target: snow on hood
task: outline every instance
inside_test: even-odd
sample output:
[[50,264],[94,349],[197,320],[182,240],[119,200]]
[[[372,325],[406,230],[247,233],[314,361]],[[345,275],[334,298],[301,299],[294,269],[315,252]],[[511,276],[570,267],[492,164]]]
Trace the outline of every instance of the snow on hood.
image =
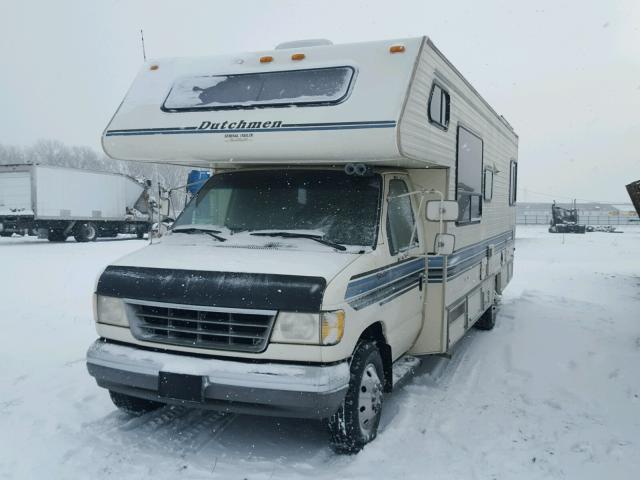
[[124,266],[210,271],[250,273],[281,274],[322,277],[329,281],[344,268],[359,257],[363,247],[351,248],[342,253],[308,239],[296,239],[272,237],[257,237],[238,233],[225,242],[220,242],[205,234],[188,234],[172,233],[140,250],[126,256],[113,263],[113,265]]

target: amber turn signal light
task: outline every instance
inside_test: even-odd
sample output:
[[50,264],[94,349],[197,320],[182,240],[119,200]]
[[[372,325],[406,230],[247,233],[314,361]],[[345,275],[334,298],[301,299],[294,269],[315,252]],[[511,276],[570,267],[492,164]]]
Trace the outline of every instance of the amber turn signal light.
[[401,45],[394,45],[389,48],[390,53],[401,53],[405,52],[405,46]]
[[305,58],[305,54],[301,53],[296,53],[291,56],[291,58],[292,60],[297,61],[303,60]]

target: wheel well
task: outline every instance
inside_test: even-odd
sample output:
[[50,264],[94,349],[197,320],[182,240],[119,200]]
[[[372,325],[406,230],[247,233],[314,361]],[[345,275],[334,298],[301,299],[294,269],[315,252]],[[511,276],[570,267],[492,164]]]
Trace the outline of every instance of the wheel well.
[[381,322],[375,322],[364,330],[360,337],[360,340],[367,340],[375,342],[380,352],[382,359],[384,374],[384,392],[391,392],[393,385],[393,377],[392,354],[391,348],[387,343],[384,334]]

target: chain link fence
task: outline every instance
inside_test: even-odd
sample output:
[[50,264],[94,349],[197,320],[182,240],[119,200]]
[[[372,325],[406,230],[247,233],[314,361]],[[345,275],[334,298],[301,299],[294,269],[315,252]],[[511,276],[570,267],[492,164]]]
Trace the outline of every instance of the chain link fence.
[[[606,215],[593,216],[585,215],[580,215],[579,220],[579,224],[584,225],[640,225],[640,220],[637,215],[633,216],[621,215],[622,216]],[[516,224],[527,225],[549,225],[551,221],[551,214],[545,215],[516,215]]]

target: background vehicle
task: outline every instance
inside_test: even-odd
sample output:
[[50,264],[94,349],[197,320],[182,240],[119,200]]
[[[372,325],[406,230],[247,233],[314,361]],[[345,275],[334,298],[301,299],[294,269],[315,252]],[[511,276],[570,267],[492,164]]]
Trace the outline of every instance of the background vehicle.
[[551,208],[552,212],[552,216],[549,229],[549,233],[575,233],[584,234],[586,231],[586,225],[579,225],[579,217],[577,208],[575,206],[575,200],[572,208],[564,208],[559,206],[554,202]]
[[471,326],[489,331],[495,324],[495,301],[513,276],[518,137],[506,120],[494,111],[427,37],[344,45],[289,43],[274,51],[235,55],[232,68],[228,57],[153,62],[142,70],[102,137],[105,152],[114,158],[215,168],[215,175],[207,182],[160,241],[107,266],[95,288],[98,339],[87,352],[87,367],[99,385],[110,390],[114,404],[126,411],[141,413],[167,403],[240,412],[328,419],[333,449],[340,452],[355,453],[376,436],[384,395],[393,390],[397,372],[416,364],[414,355],[446,354]]
[[149,230],[151,225],[148,186],[124,175],[50,166],[28,164],[20,165],[0,166],[0,234],[6,237],[16,233],[44,231],[49,241],[65,241],[70,235],[80,242],[94,241],[99,237],[114,237],[118,234],[136,234],[140,239]]
[[640,217],[640,180],[627,184],[626,188],[634,206],[637,213]]

